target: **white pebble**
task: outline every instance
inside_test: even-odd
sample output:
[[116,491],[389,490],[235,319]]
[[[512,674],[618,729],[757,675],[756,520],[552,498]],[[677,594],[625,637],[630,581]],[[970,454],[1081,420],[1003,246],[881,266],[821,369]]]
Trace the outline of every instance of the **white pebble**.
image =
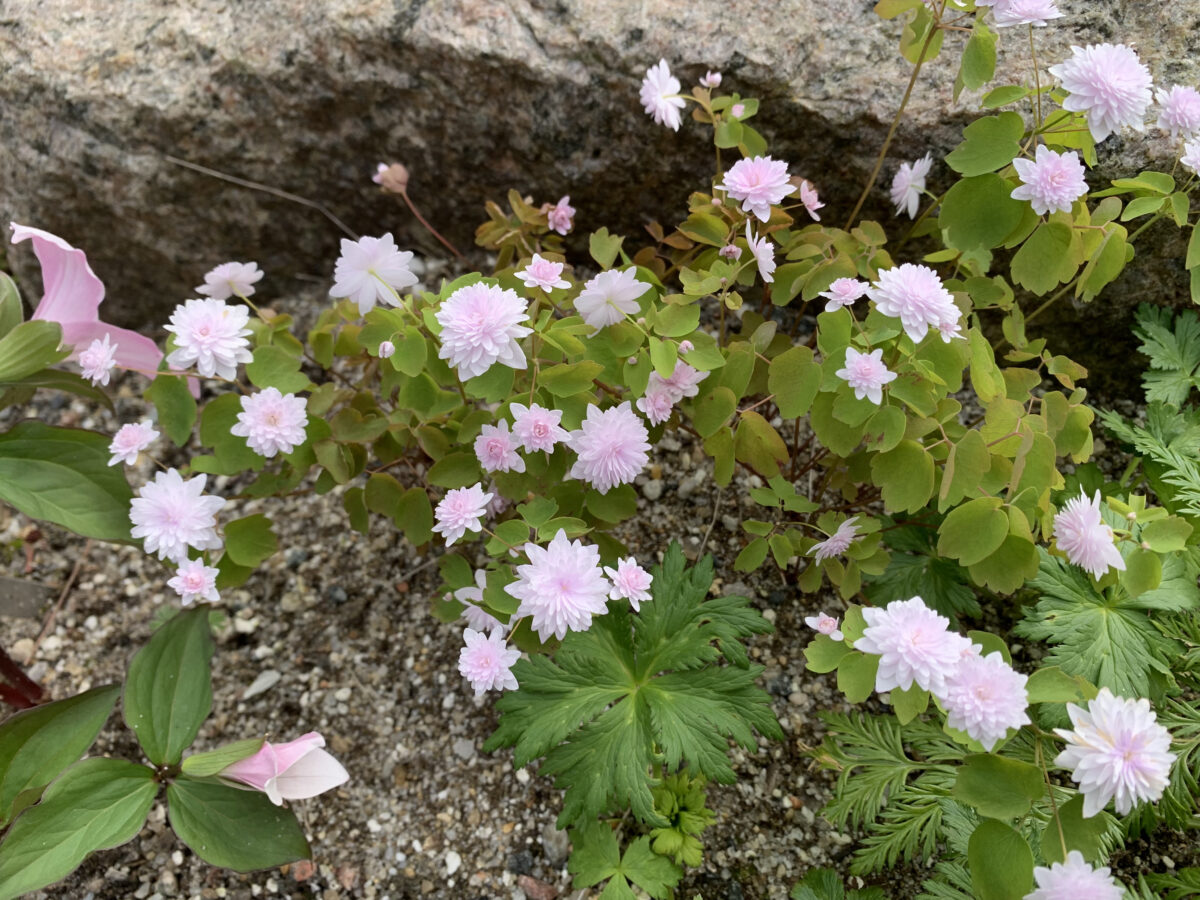
[[461,866],[462,862],[461,856],[455,850],[451,850],[446,853],[445,860],[446,868],[448,877],[454,875]]

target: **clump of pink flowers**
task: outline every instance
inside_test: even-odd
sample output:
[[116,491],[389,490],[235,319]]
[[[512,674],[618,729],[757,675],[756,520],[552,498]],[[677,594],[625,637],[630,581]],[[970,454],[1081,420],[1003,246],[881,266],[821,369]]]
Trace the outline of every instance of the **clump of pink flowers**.
[[237,416],[237,421],[230,429],[231,434],[246,438],[250,449],[267,458],[272,458],[278,453],[290,453],[305,440],[307,420],[307,399],[290,394],[283,395],[277,388],[271,387],[241,398],[241,410]]
[[742,203],[742,210],[753,215],[765,224],[770,218],[772,206],[778,204],[797,189],[789,181],[786,162],[767,156],[758,156],[739,160],[725,173],[723,183],[716,186],[728,194],[730,198]]
[[525,463],[517,451],[518,445],[510,431],[508,421],[501,420],[498,425],[483,425],[474,443],[474,451],[483,469],[488,472],[503,471],[514,471],[519,473],[525,471]]
[[509,409],[513,417],[512,436],[519,441],[526,452],[542,451],[548,453],[553,452],[557,443],[566,440],[568,433],[561,427],[562,411],[547,409],[535,403],[527,407],[519,403],[512,403]]
[[649,460],[648,430],[632,410],[629,402],[625,401],[618,406],[601,411],[597,405],[589,406],[586,416],[579,429],[570,432],[566,443],[579,457],[570,472],[571,477],[586,481],[602,494],[619,485],[632,482]]

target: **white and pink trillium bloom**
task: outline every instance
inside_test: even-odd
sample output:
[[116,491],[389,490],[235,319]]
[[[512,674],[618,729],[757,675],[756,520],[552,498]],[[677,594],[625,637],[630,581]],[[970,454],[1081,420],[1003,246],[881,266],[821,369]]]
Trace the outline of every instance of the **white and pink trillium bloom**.
[[196,293],[219,300],[226,300],[233,296],[248,297],[255,293],[254,285],[265,275],[258,267],[256,262],[243,263],[239,262],[228,262],[211,269],[204,277],[204,284],[195,288]]
[[566,443],[579,457],[570,471],[570,477],[586,481],[602,494],[619,485],[632,482],[647,463],[650,446],[646,427],[632,410],[628,400],[617,406],[601,411],[597,405],[589,406],[586,416],[579,429],[569,433]]
[[739,160],[725,174],[723,183],[715,187],[726,191],[731,199],[742,201],[742,210],[755,216],[764,223],[770,219],[771,206],[778,204],[797,189],[789,181],[786,162],[767,156],[757,156],[752,158]]
[[1030,722],[1028,715],[1027,676],[1016,672],[997,651],[984,656],[978,651],[963,656],[954,674],[946,679],[945,694],[939,697],[946,711],[948,726],[965,732],[990,752],[997,743],[1004,738],[1010,728],[1018,728]]
[[934,162],[928,152],[925,156],[911,163],[906,162],[902,163],[893,180],[890,192],[890,196],[898,214],[906,211],[910,218],[915,218],[920,204],[920,198],[926,187],[926,179]]
[[276,744],[264,742],[262,748],[253,755],[230,765],[217,774],[219,778],[241,783],[266,794],[277,807],[285,800],[298,800],[310,798],[345,783],[349,777],[345,769],[336,759],[323,749],[325,742],[320,733],[310,732],[293,741]]
[[129,465],[134,465],[137,461],[139,454],[150,446],[159,434],[147,420],[137,423],[131,423],[124,425],[116,432],[108,450],[114,455],[110,459],[108,465],[112,466],[123,462]]
[[1200,173],[1200,138],[1185,143],[1184,152],[1180,159],[1180,163],[1195,173]]
[[[645,395],[636,401],[636,406],[647,418],[651,425],[657,425],[667,421],[670,417],[674,407],[675,402],[670,391],[664,387],[660,378],[660,385],[648,385]],[[657,377],[657,373],[651,373],[651,379]]]
[[546,208],[549,228],[561,235],[566,235],[571,229],[573,225],[573,220],[576,210],[569,203],[569,195],[564,195],[555,206]]
[[570,283],[560,276],[565,264],[545,259],[538,254],[534,254],[533,258],[524,269],[515,273],[516,277],[521,279],[527,288],[539,288],[547,293],[556,288],[565,289],[570,287]]
[[1170,134],[1173,140],[1182,137],[1188,139],[1195,137],[1200,131],[1200,92],[1189,86],[1176,85],[1167,90],[1161,89],[1155,90],[1155,100],[1160,107],[1160,114],[1156,124],[1159,129]]
[[396,349],[394,343],[391,341],[385,340],[380,343],[378,349],[377,354],[380,359],[390,359],[394,354]]
[[627,316],[637,314],[641,308],[638,299],[651,289],[651,285],[638,281],[634,268],[622,271],[613,269],[602,272],[587,282],[581,292],[574,300],[575,307],[586,323],[597,332],[601,329],[621,321]]
[[853,516],[840,523],[834,534],[825,540],[811,546],[805,555],[812,555],[818,563],[846,552],[853,543],[859,536],[857,522],[859,516]]
[[804,617],[805,624],[819,633],[827,636],[836,641],[842,641],[845,637],[839,626],[839,617],[826,615],[824,612],[820,612],[815,616]]
[[1034,160],[1019,158],[1013,160],[1013,165],[1022,183],[1010,194],[1014,199],[1030,201],[1034,212],[1040,215],[1058,211],[1069,212],[1075,200],[1087,193],[1088,189],[1084,176],[1085,170],[1076,152],[1058,153],[1043,145],[1038,145]]
[[600,565],[600,556],[597,547],[569,540],[564,530],[559,530],[545,549],[528,542],[523,549],[530,562],[516,567],[517,581],[504,587],[509,594],[521,601],[514,617],[531,616],[531,627],[544,642],[552,635],[561,640],[568,631],[587,631],[594,615],[603,615],[607,610],[606,603],[611,587]]
[[1068,94],[1062,105],[1066,110],[1085,113],[1091,134],[1097,143],[1125,126],[1144,132],[1144,119],[1152,98],[1152,80],[1148,68],[1140,62],[1134,50],[1124,45],[1106,43],[1084,47],[1072,46],[1072,57],[1048,69],[1058,79]]
[[392,234],[388,233],[380,237],[363,237],[356,241],[341,239],[341,254],[335,265],[334,282],[329,295],[336,298],[350,298],[358,307],[360,315],[366,315],[379,301],[395,306],[399,304],[398,292],[417,283],[418,279],[409,266],[414,254],[410,251],[399,251]]
[[562,411],[546,409],[535,403],[528,407],[518,403],[512,403],[509,409],[513,417],[512,434],[519,441],[526,452],[542,451],[552,453],[557,443],[566,440],[568,433],[561,427]]
[[466,379],[482,375],[496,362],[515,369],[527,368],[527,360],[518,341],[533,332],[531,328],[519,323],[528,321],[527,304],[516,292],[480,282],[457,289],[444,301],[435,316],[441,327],[439,356],[457,369],[461,378]]
[[520,657],[520,650],[507,648],[503,631],[497,630],[487,635],[467,627],[463,634],[465,646],[460,650],[458,670],[469,682],[478,698],[490,689],[503,690],[515,690],[520,686],[510,669]]
[[700,86],[704,87],[713,88],[719,87],[722,82],[722,73],[718,71],[706,71],[706,73],[699,81]]
[[488,472],[503,471],[514,471],[520,473],[525,472],[525,463],[517,451],[519,445],[510,432],[508,421],[501,420],[497,426],[484,425],[474,442],[474,451],[482,467]]
[[238,414],[236,423],[229,429],[231,434],[246,438],[248,447],[255,452],[267,458],[272,458],[278,453],[290,453],[306,439],[307,413],[307,399],[290,394],[283,395],[277,388],[268,387],[252,395],[246,395],[241,398],[241,410]]
[[834,372],[836,376],[846,381],[853,390],[857,399],[867,398],[873,404],[880,405],[882,401],[882,386],[896,379],[896,374],[888,369],[882,361],[882,349],[878,348],[869,353],[861,353],[850,346],[846,348],[845,367]]
[[1068,501],[1061,512],[1056,515],[1053,525],[1053,533],[1057,546],[1067,557],[1070,562],[1083,568],[1097,578],[1102,577],[1110,567],[1123,571],[1127,567],[1114,541],[1114,534],[1111,528],[1103,522],[1100,507],[1100,495],[1098,490],[1090,501],[1084,493]]
[[883,315],[899,318],[906,334],[915,342],[922,341],[931,326],[940,329],[946,324],[958,322],[961,314],[950,292],[946,289],[937,273],[927,266],[906,263],[879,273],[877,282],[866,292]]
[[185,480],[175,468],[156,474],[154,481],[146,483],[131,502],[130,519],[134,526],[130,535],[135,538],[144,538],[144,547],[147,553],[157,553],[160,559],[171,559],[177,562],[186,560],[189,547],[201,550],[221,548],[222,542],[216,531],[216,513],[227,503],[223,498],[203,495],[207,475],[201,474]]
[[681,95],[681,84],[678,79],[671,75],[667,62],[662,58],[657,65],[648,68],[641,86],[640,99],[647,114],[653,117],[655,122],[677,131],[681,124],[680,110],[685,107],[686,102]]
[[825,207],[824,203],[820,201],[817,189],[807,180],[802,180],[799,189],[799,196],[802,204],[808,213],[814,221],[820,221],[820,217],[815,210]]
[[78,360],[83,376],[90,380],[93,385],[109,385],[112,370],[116,364],[117,345],[110,342],[107,332],[101,339],[93,340],[85,350],[79,354]]
[[1140,801],[1158,801],[1169,780],[1170,769],[1177,756],[1170,751],[1171,739],[1169,731],[1158,723],[1147,699],[1130,699],[1114,696],[1108,688],[1102,688],[1096,697],[1089,702],[1087,711],[1069,702],[1066,707],[1074,730],[1054,729],[1068,744],[1055,760],[1055,764],[1072,770],[1071,777],[1084,795],[1083,814],[1084,818],[1096,815],[1113,799],[1117,814],[1124,816]]
[[1086,862],[1081,852],[1077,850],[1070,850],[1064,862],[1052,863],[1049,867],[1035,866],[1033,873],[1037,887],[1021,900],[1121,900],[1126,896],[1124,888],[1118,884],[1112,876],[1109,867],[1094,868]]
[[176,307],[165,330],[174,334],[175,349],[167,357],[167,363],[172,369],[185,370],[194,367],[200,375],[234,380],[237,376],[237,365],[253,361],[247,338],[251,333],[248,325],[250,310],[244,305],[229,305],[220,300],[208,298],[193,298]]
[[608,597],[613,600],[624,599],[628,600],[635,611],[640,611],[640,603],[651,599],[650,587],[654,577],[637,563],[636,558],[632,556],[618,560],[617,568],[604,567],[604,572],[612,582],[612,588]]
[[867,625],[862,636],[854,644],[854,648],[865,653],[880,655],[880,662],[876,679],[876,691],[883,692],[898,688],[907,690],[914,684],[940,697],[945,695],[946,683],[972,645],[965,637],[948,630],[949,620],[928,608],[919,596],[905,601],[894,601],[885,608],[865,607],[862,612]]
[[181,563],[175,576],[166,583],[179,594],[183,605],[188,605],[197,600],[214,603],[219,601],[219,593],[216,586],[216,579],[219,573],[217,568],[206,565],[202,559],[196,559]]
[[870,284],[854,278],[844,277],[835,280],[827,291],[822,292],[817,295],[829,300],[825,307],[825,312],[831,312],[843,307],[848,307],[867,294]]
[[451,545],[468,531],[479,533],[482,529],[481,518],[487,513],[487,506],[492,498],[492,494],[484,492],[480,483],[470,487],[450,490],[435,509],[435,522],[432,531],[442,535],[447,546]]
[[993,12],[996,26],[1001,28],[1028,25],[1039,27],[1047,26],[1049,21],[1062,17],[1062,13],[1057,9],[1054,0],[1004,0],[1004,2],[996,3]]
[[755,259],[759,274],[764,283],[773,283],[773,274],[776,268],[774,254],[775,246],[766,236],[756,238],[752,232],[749,220],[746,222],[746,238],[748,246]]
[[462,616],[470,629],[479,632],[504,631],[505,627],[503,623],[484,608],[483,592],[486,587],[486,570],[476,569],[474,573],[475,585],[461,588],[454,592],[453,598],[464,604]]

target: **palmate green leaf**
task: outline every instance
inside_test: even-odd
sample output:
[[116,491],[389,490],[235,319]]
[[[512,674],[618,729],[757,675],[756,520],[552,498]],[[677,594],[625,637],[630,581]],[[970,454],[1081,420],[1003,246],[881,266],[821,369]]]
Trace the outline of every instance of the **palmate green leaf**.
[[631,843],[622,855],[613,831],[608,825],[598,822],[589,822],[571,832],[571,840],[575,848],[568,864],[569,871],[574,874],[573,887],[580,888],[595,885],[606,879],[612,879],[600,896],[604,898],[627,898],[633,900],[636,896],[630,888],[631,883],[636,884],[655,900],[665,900],[682,876],[682,870],[668,859],[653,852],[649,837],[643,836]]
[[889,529],[886,533],[886,542],[891,549],[911,552],[893,552],[887,568],[882,574],[869,577],[865,592],[873,605],[882,606],[893,601],[920,596],[933,608],[952,619],[958,615],[979,616],[981,611],[973,589],[969,585],[966,572],[956,562],[938,557],[933,546],[938,531],[931,529],[906,527]]
[[1099,411],[1098,418],[1117,439],[1132,446],[1143,458],[1147,477],[1165,508],[1174,513],[1200,516],[1200,467],[1196,460],[1195,448],[1200,439],[1200,410],[1191,409],[1177,410],[1172,406],[1155,401],[1149,404],[1146,411],[1146,423],[1144,427],[1128,423],[1113,410]]
[[[540,655],[513,667],[521,688],[499,699],[500,723],[484,749],[515,745],[516,766],[544,755],[541,772],[556,776],[556,785],[566,790],[560,826],[593,817],[607,809],[631,807],[638,820],[662,827],[668,823],[653,807],[651,767],[660,748],[670,771],[686,762],[690,769],[713,780],[731,781],[733,774],[726,757],[729,737],[743,747],[756,748],[754,731],[774,739],[782,736],[766,695],[754,682],[762,667],[749,665],[741,640],[771,627],[743,598],[706,598],[712,579],[711,559],[688,570],[681,549],[674,543],[654,575],[652,597],[635,617],[617,603],[586,632],[569,632],[552,661]],[[719,666],[722,656],[733,665]]]
[[1195,372],[1200,363],[1200,321],[1194,311],[1188,309],[1176,317],[1170,309],[1141,304],[1137,313],[1137,325],[1133,332],[1141,341],[1139,351],[1149,357],[1150,369],[1144,373],[1143,383],[1148,401],[1161,401],[1182,407],[1193,388],[1200,384]]
[[1080,675],[1100,688],[1107,687],[1117,695],[1145,697],[1161,693],[1161,679],[1170,673],[1169,662],[1176,650],[1175,642],[1163,636],[1146,615],[1120,592],[1098,593],[1086,573],[1039,548],[1040,560],[1038,574],[1030,583],[1031,587],[1042,594],[1042,598],[1015,628],[1023,636],[1045,641],[1053,648],[1043,661],[1045,665],[1058,666],[1069,675]]

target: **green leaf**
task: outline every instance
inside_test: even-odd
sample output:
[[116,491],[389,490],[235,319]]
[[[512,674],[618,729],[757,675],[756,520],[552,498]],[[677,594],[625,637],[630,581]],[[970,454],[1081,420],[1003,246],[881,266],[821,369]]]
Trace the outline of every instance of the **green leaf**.
[[946,242],[949,247],[964,251],[978,251],[1000,246],[1017,227],[1025,213],[1025,204],[1010,197],[1014,185],[998,175],[982,174],[974,177],[963,178],[948,191],[942,202],[938,223],[945,232]]
[[670,337],[683,337],[690,334],[696,330],[699,324],[701,309],[699,302],[694,301],[686,304],[666,304],[659,311],[654,320],[654,330],[659,334]]
[[[1014,112],[1006,112],[998,115],[977,119],[964,129],[964,141],[946,157],[946,163],[953,169],[966,177],[977,176],[992,172],[1011,164],[1014,159],[1020,156],[1020,143],[1025,131],[1024,121],[1020,115]],[[991,34],[992,67],[995,61],[995,35]],[[1010,196],[1013,188],[1006,182],[1006,190]],[[968,52],[975,39],[974,35],[967,46]],[[964,55],[963,68],[965,75],[967,63]]]
[[62,339],[62,331],[59,323],[40,320],[19,323],[0,339],[0,382],[11,382],[29,375],[66,358],[70,350],[59,349]]
[[177,614],[157,630],[150,640],[132,659],[125,684],[123,710],[125,724],[133,730],[146,756],[157,765],[174,765],[179,763],[183,750],[190,746],[212,707],[211,662],[214,646],[210,632],[208,604],[201,604]]
[[5,388],[25,388],[55,390],[72,393],[104,406],[111,412],[116,412],[111,400],[105,392],[94,386],[87,380],[73,373],[54,369],[44,369],[31,375],[0,385]]
[[939,492],[939,510],[943,510],[976,492],[977,487],[991,466],[991,455],[985,440],[978,430],[971,430],[966,432],[958,442],[952,445],[944,466],[943,475]]
[[589,236],[589,253],[602,269],[611,268],[624,240],[623,236],[615,235],[610,235],[606,227],[602,227]]
[[1162,207],[1167,198],[1162,196],[1152,196],[1150,197],[1139,197],[1132,200],[1127,204],[1121,216],[1121,221],[1126,221],[1156,212]]
[[954,559],[964,566],[970,566],[988,557],[998,549],[1009,533],[1009,517],[1001,508],[1002,502],[998,497],[978,497],[961,505],[949,513],[938,529],[939,538],[937,548],[940,555]]
[[197,404],[187,387],[187,378],[159,374],[145,390],[144,396],[156,406],[160,425],[174,444],[181,447],[187,444],[191,436],[197,414]]
[[23,305],[19,291],[14,281],[7,273],[0,271],[0,337],[6,335],[23,321]]
[[169,822],[177,836],[196,854],[210,864],[242,872],[272,868],[300,859],[311,859],[311,851],[293,811],[272,804],[265,793],[235,788],[221,783],[196,780],[183,775],[167,788]]
[[202,445],[213,449],[218,466],[209,470],[217,474],[237,474],[246,470],[259,470],[264,463],[264,458],[248,447],[246,438],[232,434],[231,430],[242,410],[240,395],[234,391],[219,396],[208,402],[201,413],[199,434]]
[[91,745],[110,714],[120,692],[119,685],[106,685],[54,702],[19,712],[0,722],[0,829],[8,823],[14,813],[19,795],[27,791],[39,792],[64,769],[78,759]]
[[698,398],[693,404],[692,422],[701,437],[708,437],[722,428],[737,410],[737,398],[728,387],[718,386],[710,392]]
[[[1068,851],[1077,850],[1091,863],[1098,863],[1102,858],[1105,837],[1112,825],[1112,817],[1105,812],[1087,818],[1083,817],[1084,795],[1079,794],[1058,808],[1058,822],[1052,817],[1045,826],[1040,843],[1041,853],[1048,863],[1065,862],[1062,846],[1064,842]],[[1059,824],[1062,830],[1060,838]]]
[[0,436],[0,497],[29,517],[58,524],[82,536],[109,541],[129,541],[131,526],[129,513],[132,494],[121,466],[109,467],[111,436],[70,428],[51,427],[34,420],[24,420]]
[[1017,102],[1030,94],[1029,88],[1017,85],[1006,85],[995,88],[984,95],[981,101],[981,107],[987,109],[999,108]]
[[262,748],[265,739],[253,738],[234,742],[214,750],[192,755],[183,760],[180,770],[194,778],[202,778],[216,775],[230,765],[255,754]]
[[390,360],[392,367],[411,378],[420,375],[424,368],[428,358],[429,346],[424,336],[416,327],[410,325],[405,328],[403,332],[397,335],[394,341],[395,351]]
[[1150,549],[1158,553],[1168,553],[1182,550],[1193,531],[1192,525],[1180,517],[1172,516],[1150,522],[1143,528],[1140,534],[1140,539],[1149,545]]
[[893,689],[890,694],[890,702],[894,713],[901,724],[907,724],[923,713],[927,709],[930,697],[929,692],[921,689],[914,684],[908,690],[898,689]]
[[760,537],[749,542],[738,555],[734,562],[734,571],[745,572],[755,571],[763,564],[769,551],[770,545],[765,538]]
[[818,634],[809,643],[805,650],[806,666],[809,671],[816,673],[826,673],[835,670],[841,661],[852,649],[845,640],[835,640],[824,634]]
[[886,20],[894,18],[910,10],[920,8],[923,4],[923,0],[878,0],[874,8],[875,14]]
[[735,458],[765,477],[772,477],[779,474],[779,465],[787,461],[790,457],[786,444],[775,429],[758,413],[751,411],[741,414],[734,439]]
[[958,768],[954,788],[955,799],[973,808],[981,816],[996,819],[1010,819],[1023,816],[1045,791],[1042,773],[1036,765],[990,754],[967,755],[962,766]]
[[275,553],[278,548],[278,542],[271,528],[271,520],[263,514],[256,514],[229,522],[224,528],[225,542],[225,551],[239,566],[256,567]]
[[815,398],[822,379],[821,366],[814,361],[813,351],[807,347],[800,346],[791,348],[773,359],[768,368],[768,391],[775,395],[775,402],[781,416],[786,419],[802,416],[808,412]]
[[1072,236],[1071,228],[1058,222],[1041,224],[1022,245],[1013,258],[1011,264],[1012,281],[1041,297],[1060,284],[1069,282],[1074,276],[1078,266],[1071,254]]
[[655,853],[651,848],[649,836],[643,836],[633,841],[622,856],[613,831],[607,824],[591,821],[571,831],[571,840],[574,848],[568,863],[568,869],[574,876],[572,887],[583,888],[598,884],[607,879],[613,879],[600,896],[609,900],[618,897],[631,899],[635,897],[629,886],[633,882],[656,900],[664,900],[671,896],[671,890],[682,877],[682,870],[668,859]]
[[609,489],[606,493],[590,490],[586,492],[586,503],[588,511],[602,521],[610,523],[620,523],[634,516],[637,511],[637,493],[632,485],[625,484]]
[[1008,825],[992,819],[984,819],[974,830],[968,844],[968,856],[971,878],[978,900],[1021,900],[1032,888],[1034,863],[1032,851],[1024,838]]
[[1092,699],[1098,693],[1095,687],[1079,676],[1070,676],[1057,666],[1038,668],[1029,678],[1025,686],[1030,704],[1047,702],[1062,703],[1070,702],[1080,704]]
[[479,482],[482,477],[478,459],[473,452],[462,451],[447,455],[437,462],[430,468],[426,478],[430,485],[453,489],[468,487]]
[[159,788],[151,769],[124,760],[93,758],[78,763],[66,771],[46,791],[42,801],[19,816],[0,845],[0,900],[8,900],[45,887],[65,877],[77,867],[89,853],[123,844],[140,831]]
[[604,368],[601,364],[588,360],[581,360],[577,362],[560,364],[543,370],[539,373],[539,385],[557,397],[569,397],[594,389],[594,380],[602,373]]
[[[713,246],[720,247],[727,243],[729,234],[729,227],[725,221],[716,216],[700,213],[692,213],[685,221],[678,226],[678,230],[690,239]],[[730,125],[737,125],[740,133],[740,124],[732,121],[720,123]],[[735,138],[727,147],[732,147],[737,145],[739,139]]]
[[1200,267],[1200,221],[1195,225],[1193,225],[1186,252],[1185,263],[1185,268],[1191,270]]
[[993,78],[995,70],[997,36],[982,21],[977,19],[964,49],[960,72],[963,85],[970,90],[977,90]]
[[245,366],[245,372],[251,383],[260,388],[274,387],[285,394],[311,390],[313,386],[309,379],[300,372],[301,359],[278,345],[265,345],[257,348],[253,354],[253,360]]
[[878,655],[853,651],[842,658],[837,668],[837,686],[849,703],[862,703],[870,696],[874,689],[880,659]]
[[928,502],[933,493],[934,481],[934,461],[930,454],[916,441],[905,439],[890,451],[873,456],[870,464],[872,482],[881,489],[885,509],[890,512],[919,510]]
[[1162,564],[1158,555],[1152,551],[1137,547],[1125,559],[1126,569],[1118,575],[1120,583],[1132,599],[1158,588],[1162,580]]

